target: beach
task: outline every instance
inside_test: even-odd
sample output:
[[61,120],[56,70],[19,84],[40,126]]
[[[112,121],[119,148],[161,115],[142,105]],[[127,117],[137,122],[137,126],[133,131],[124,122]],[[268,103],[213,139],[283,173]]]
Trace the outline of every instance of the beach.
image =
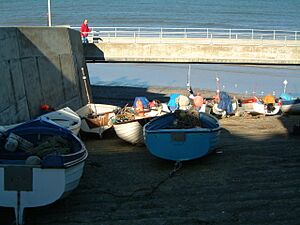
[[[78,188],[66,198],[44,207],[25,209],[25,225],[59,224],[70,225],[86,224],[109,225],[122,224],[127,225],[154,224],[175,225],[188,224],[281,224],[299,224],[300,200],[299,133],[294,133],[294,127],[300,123],[300,115],[277,115],[279,116],[234,117],[225,118],[220,120],[222,128],[219,145],[213,153],[203,158],[183,163],[178,169],[174,162],[162,160],[152,156],[144,146],[133,146],[123,141],[117,137],[113,130],[108,130],[100,140],[98,136],[82,136],[89,153],[82,179]],[[92,86],[94,101],[98,103],[117,102],[121,105],[132,100],[134,96],[143,95],[150,99],[167,98],[168,93],[175,91],[180,92],[185,90],[162,89],[153,87],[148,89],[139,88],[109,87],[98,87]],[[0,207],[0,224],[11,224],[14,210]]]

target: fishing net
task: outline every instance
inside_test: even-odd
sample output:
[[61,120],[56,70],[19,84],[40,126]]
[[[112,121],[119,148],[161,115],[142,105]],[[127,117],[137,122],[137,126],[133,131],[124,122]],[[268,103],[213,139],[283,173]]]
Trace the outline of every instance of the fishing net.
[[113,124],[116,124],[130,121],[135,120],[135,113],[136,113],[134,109],[131,107],[124,106],[126,107],[119,109],[118,113],[117,111],[115,116],[112,120]]
[[29,150],[27,150],[27,152],[40,157],[41,158],[47,155],[52,154],[63,155],[71,153],[72,146],[70,142],[60,136],[50,136],[48,137],[44,137],[43,140],[41,140],[37,146]]
[[196,110],[176,110],[174,113],[176,117],[173,124],[175,129],[186,129],[198,127],[201,127],[201,123],[199,119],[199,112]]

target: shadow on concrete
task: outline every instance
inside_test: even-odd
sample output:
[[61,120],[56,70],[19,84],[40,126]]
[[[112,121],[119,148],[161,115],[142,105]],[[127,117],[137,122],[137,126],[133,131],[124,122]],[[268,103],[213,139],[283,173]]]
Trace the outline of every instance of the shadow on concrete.
[[85,44],[83,45],[84,51],[85,59],[87,63],[102,62],[106,61],[105,60],[104,52],[95,45],[97,44],[91,43],[87,44]]

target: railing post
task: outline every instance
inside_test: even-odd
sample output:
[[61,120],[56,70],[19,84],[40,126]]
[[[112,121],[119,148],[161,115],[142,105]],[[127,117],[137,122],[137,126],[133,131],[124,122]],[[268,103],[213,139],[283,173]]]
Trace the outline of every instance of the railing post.
[[231,29],[229,29],[229,39],[231,39]]
[[275,34],[276,31],[274,29],[273,34],[273,40],[276,40],[276,32]]
[[285,35],[285,47],[287,44],[287,37]]
[[254,37],[254,30],[252,28],[251,33],[251,38],[253,41]]
[[160,31],[160,39],[162,39],[163,35],[163,28],[161,28]]
[[187,38],[187,35],[186,28],[184,28],[184,38]]
[[115,28],[115,37],[117,37],[117,28]]
[[297,40],[297,30],[295,33],[295,40]]
[[208,32],[208,27],[207,29],[207,39],[209,35]]
[[136,43],[136,32],[134,31],[133,35],[134,33],[134,43]]

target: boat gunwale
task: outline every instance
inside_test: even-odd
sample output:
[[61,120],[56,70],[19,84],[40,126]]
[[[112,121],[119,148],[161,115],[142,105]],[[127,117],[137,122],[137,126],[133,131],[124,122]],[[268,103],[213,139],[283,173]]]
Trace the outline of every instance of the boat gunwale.
[[188,133],[211,133],[216,132],[222,129],[222,127],[218,126],[220,127],[214,128],[199,128],[197,131],[197,128],[178,129],[179,128],[175,129],[171,128],[171,129],[166,128],[151,130],[147,130],[145,126],[145,132],[150,133],[172,133],[176,132],[177,133],[181,132]]
[[150,119],[150,121],[153,117],[153,119],[157,117],[158,116],[152,116],[148,117],[144,117],[128,121],[121,122],[115,123],[112,122],[113,126],[122,125],[122,124],[126,124],[134,122],[138,122],[140,120],[146,119]]

